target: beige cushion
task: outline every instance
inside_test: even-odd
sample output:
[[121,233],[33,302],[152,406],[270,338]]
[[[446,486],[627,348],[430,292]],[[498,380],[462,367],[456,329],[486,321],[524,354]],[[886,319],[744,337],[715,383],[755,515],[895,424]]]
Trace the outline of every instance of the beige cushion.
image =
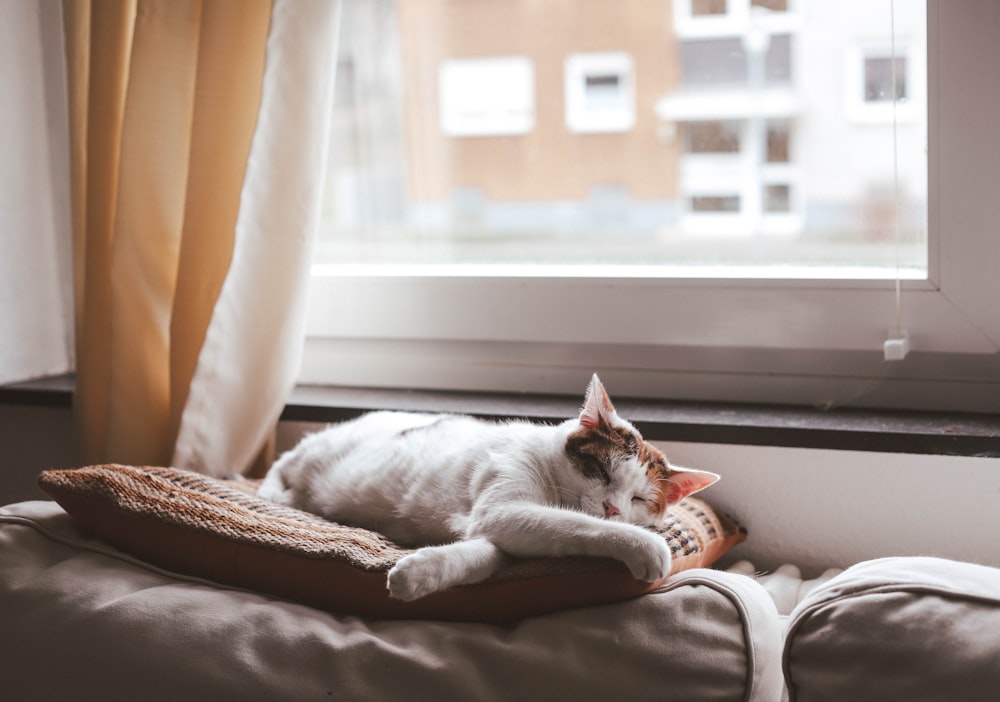
[[792,611],[785,645],[783,666],[791,702],[904,700],[908,702],[997,700],[1000,695],[1000,569],[934,558],[888,558],[858,564],[813,591]]
[[325,612],[262,593],[224,586],[159,568],[83,534],[69,516],[53,502],[38,501],[0,507],[0,693],[4,700],[221,700],[445,700],[577,702],[623,700],[774,702],[780,695],[780,625],[772,602],[762,587],[746,576],[703,569],[686,570],[653,592],[630,601],[546,614],[509,625],[368,619]]

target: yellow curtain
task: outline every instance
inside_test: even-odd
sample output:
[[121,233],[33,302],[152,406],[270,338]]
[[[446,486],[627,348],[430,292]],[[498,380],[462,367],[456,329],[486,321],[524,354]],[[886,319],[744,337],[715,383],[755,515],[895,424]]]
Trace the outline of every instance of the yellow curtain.
[[[286,31],[316,32],[302,12],[319,12],[322,35],[280,38],[278,47],[333,38],[331,2],[294,3],[277,0],[64,0],[64,15],[70,112],[77,366],[76,419],[80,461],[167,465],[175,458],[178,436],[198,365],[222,290],[234,264],[241,209],[252,151],[268,151],[259,145],[266,80],[287,80],[294,66],[268,68],[271,53],[278,53],[272,31],[276,16]],[[268,435],[258,430],[237,440],[256,444],[189,467],[215,473],[243,471],[247,465],[218,465],[234,456],[256,455]],[[288,280],[303,276],[308,244],[284,272]],[[321,83],[303,95],[321,108],[328,88]],[[290,295],[276,294],[277,299],[301,304],[301,290],[292,282]],[[286,226],[308,230],[312,221],[287,217]],[[302,130],[302,124],[269,125],[270,139],[283,127]],[[267,367],[240,371],[240,358],[232,358],[233,367],[243,373],[269,372]],[[266,421],[276,420],[281,401],[268,407]],[[330,62],[327,50],[301,60]],[[311,231],[295,231],[297,238],[308,243]],[[212,428],[225,438],[225,419]],[[312,165],[299,175],[312,178],[316,169]],[[286,369],[280,388],[287,389]]]

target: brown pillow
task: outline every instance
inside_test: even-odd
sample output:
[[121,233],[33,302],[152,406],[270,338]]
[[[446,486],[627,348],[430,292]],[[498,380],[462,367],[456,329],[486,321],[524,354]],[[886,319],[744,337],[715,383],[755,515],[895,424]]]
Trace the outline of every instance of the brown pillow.
[[[386,572],[411,550],[400,548],[380,534],[331,522],[315,515],[256,498],[257,481],[213,479],[196,473],[169,468],[102,465],[70,470],[43,471],[38,484],[86,530],[117,547],[160,567],[286,598],[328,610],[378,618],[434,619],[458,621],[506,622],[553,611],[617,601],[641,595],[657,586],[632,578],[622,563],[611,559],[576,557],[524,559],[515,562],[481,583],[448,589],[409,603],[389,598],[386,588]],[[728,516],[716,513],[704,501],[690,497],[670,509],[660,530],[673,552],[672,572],[711,565],[732,546],[746,539],[746,530]]]

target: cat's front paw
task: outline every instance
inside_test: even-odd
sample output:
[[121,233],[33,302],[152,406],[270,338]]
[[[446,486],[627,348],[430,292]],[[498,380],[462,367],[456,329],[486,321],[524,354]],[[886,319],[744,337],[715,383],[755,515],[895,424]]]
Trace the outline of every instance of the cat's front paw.
[[442,577],[442,569],[435,552],[431,549],[424,548],[402,558],[388,573],[387,586],[391,597],[405,601],[410,601],[418,599],[444,588],[445,584]]
[[659,535],[651,531],[640,530],[638,537],[626,554],[622,554],[622,559],[634,578],[648,582],[655,582],[665,578],[670,574],[671,566],[671,553],[666,541]]

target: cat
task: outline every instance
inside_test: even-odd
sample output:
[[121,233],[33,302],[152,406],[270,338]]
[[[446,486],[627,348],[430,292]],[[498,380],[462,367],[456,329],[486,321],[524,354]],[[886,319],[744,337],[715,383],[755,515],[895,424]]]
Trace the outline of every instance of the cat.
[[715,473],[672,466],[658,449],[644,441],[632,425],[618,415],[596,373],[590,381],[579,416],[557,425],[540,425],[521,421],[489,422],[461,415],[373,412],[308,436],[274,463],[258,490],[259,497],[321,515],[333,521],[378,531],[402,546],[418,548],[391,568],[386,581],[390,596],[408,602],[449,587],[478,582],[490,576],[511,557],[583,555],[620,559],[636,579],[655,583],[670,574],[671,556],[664,538],[648,528],[662,523],[667,507],[717,481]]

